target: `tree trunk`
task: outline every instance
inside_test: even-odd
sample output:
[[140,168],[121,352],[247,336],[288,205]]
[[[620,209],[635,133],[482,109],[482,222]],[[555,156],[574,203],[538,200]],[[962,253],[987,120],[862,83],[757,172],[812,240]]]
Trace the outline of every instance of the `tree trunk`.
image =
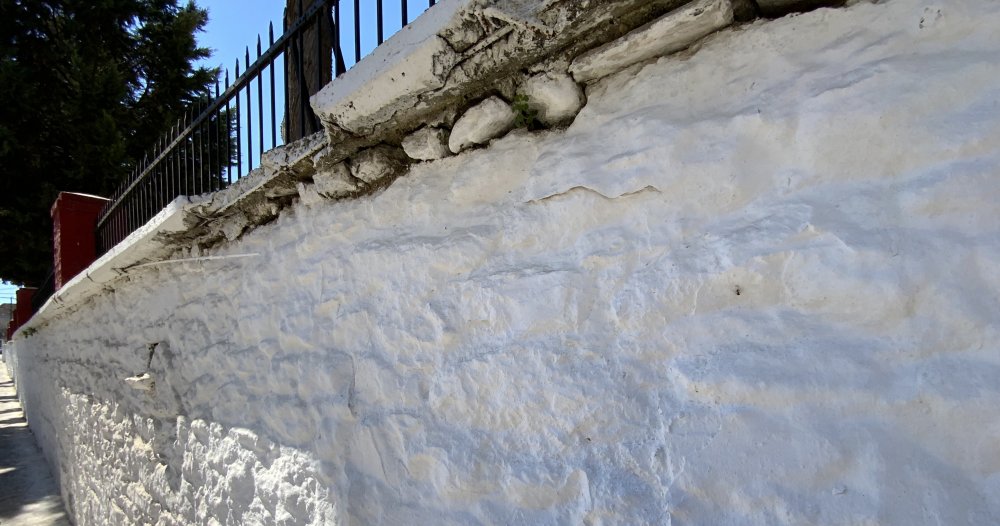
[[[321,126],[309,106],[308,98],[332,80],[332,33],[330,7],[327,6],[305,26],[297,38],[293,38],[286,52],[285,59],[287,113],[284,120],[283,137],[286,143],[296,140],[320,130]],[[284,16],[286,27],[290,28],[301,16],[302,10],[306,10],[313,1],[287,0]]]

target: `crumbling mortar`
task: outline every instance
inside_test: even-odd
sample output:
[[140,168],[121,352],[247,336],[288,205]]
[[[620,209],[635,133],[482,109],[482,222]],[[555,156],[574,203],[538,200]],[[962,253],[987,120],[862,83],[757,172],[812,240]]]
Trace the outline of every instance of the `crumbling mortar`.
[[[210,204],[191,212],[188,231],[160,237],[165,246],[195,246],[204,251],[237,240],[245,233],[275,220],[282,211],[297,201],[297,182],[311,183],[319,165],[330,166],[347,161],[361,151],[384,144],[397,148],[408,134],[436,120],[441,113],[453,114],[442,123],[449,128],[461,112],[453,112],[453,108],[466,108],[495,93],[510,102],[518,87],[533,74],[548,71],[565,72],[572,59],[605,43],[619,38],[636,28],[687,3],[682,0],[655,0],[644,2],[600,2],[586,6],[574,0],[559,0],[548,3],[533,20],[490,7],[492,2],[480,2],[481,9],[453,24],[450,37],[447,29],[438,34],[447,51],[439,57],[432,57],[435,72],[443,81],[442,87],[415,95],[412,104],[389,108],[384,119],[372,125],[360,136],[337,126],[337,117],[324,115],[325,140],[292,164],[279,167],[277,175],[262,186],[217,210]],[[331,200],[360,198],[375,194],[409,171],[408,165],[398,172],[367,184],[351,175],[351,181],[357,184],[358,190],[335,197],[320,194]],[[760,8],[754,0],[734,0],[734,10],[741,5],[737,20],[744,21],[759,16]],[[247,224],[235,239],[227,239],[219,226],[239,215],[246,217]],[[461,31],[481,36],[471,43],[458,43],[456,35]],[[172,257],[180,250],[167,248]],[[560,128],[569,124],[559,124],[551,127]]]

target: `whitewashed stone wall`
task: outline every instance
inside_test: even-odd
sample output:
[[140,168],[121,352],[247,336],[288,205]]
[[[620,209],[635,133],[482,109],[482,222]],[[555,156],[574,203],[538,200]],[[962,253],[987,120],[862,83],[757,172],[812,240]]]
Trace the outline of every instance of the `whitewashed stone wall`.
[[712,36],[695,54],[637,66],[588,87],[586,107],[567,131],[515,132],[485,148],[418,165],[382,193],[355,200],[300,204],[212,256],[254,256],[152,265],[134,270],[103,294],[16,342],[18,383],[34,430],[55,466],[76,524],[988,524],[1000,522],[1000,154],[1000,6],[994,2],[894,0],[758,23]]

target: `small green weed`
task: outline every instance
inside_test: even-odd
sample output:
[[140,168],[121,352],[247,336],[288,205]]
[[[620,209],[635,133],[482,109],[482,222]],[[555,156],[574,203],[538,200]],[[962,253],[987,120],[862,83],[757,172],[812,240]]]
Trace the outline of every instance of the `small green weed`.
[[545,128],[538,118],[538,111],[530,107],[528,97],[523,94],[516,94],[513,101],[512,107],[515,114],[515,127],[528,129],[530,131],[534,131]]

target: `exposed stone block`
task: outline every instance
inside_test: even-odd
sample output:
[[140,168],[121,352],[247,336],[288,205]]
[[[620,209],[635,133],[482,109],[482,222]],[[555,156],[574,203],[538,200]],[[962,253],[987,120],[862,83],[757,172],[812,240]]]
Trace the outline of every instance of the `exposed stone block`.
[[407,160],[405,155],[401,150],[383,145],[360,151],[350,159],[350,171],[354,177],[369,184],[401,173],[407,167]]
[[141,391],[153,391],[155,384],[154,378],[148,373],[142,373],[142,374],[126,378],[124,381],[131,389]]
[[220,229],[225,238],[229,241],[233,241],[239,238],[248,226],[249,226],[250,222],[246,215],[241,212],[227,218],[223,221]]
[[352,177],[346,163],[339,163],[314,174],[313,178],[316,191],[325,196],[332,198],[337,198],[347,196],[359,190],[357,182]]
[[634,64],[685,49],[698,40],[732,23],[734,18],[731,0],[698,0],[673,11],[654,21],[636,29],[624,36],[588,52],[574,60],[570,67],[570,72],[577,81],[586,82],[607,76]]
[[514,112],[510,105],[494,95],[466,111],[454,125],[449,141],[449,148],[453,153],[457,153],[473,145],[485,143],[492,139],[503,135],[513,127],[515,120]]
[[323,195],[318,192],[315,184],[311,184],[300,182],[297,185],[297,192],[301,203],[309,206],[321,203],[325,200]]
[[538,111],[538,119],[546,125],[555,125],[564,124],[571,121],[585,104],[585,95],[579,85],[568,74],[552,73],[543,73],[530,78],[521,86],[521,91],[528,99],[529,106]]
[[410,157],[417,160],[436,160],[451,155],[448,144],[449,134],[448,130],[435,127],[424,127],[406,137],[402,142],[402,146],[406,154]]

